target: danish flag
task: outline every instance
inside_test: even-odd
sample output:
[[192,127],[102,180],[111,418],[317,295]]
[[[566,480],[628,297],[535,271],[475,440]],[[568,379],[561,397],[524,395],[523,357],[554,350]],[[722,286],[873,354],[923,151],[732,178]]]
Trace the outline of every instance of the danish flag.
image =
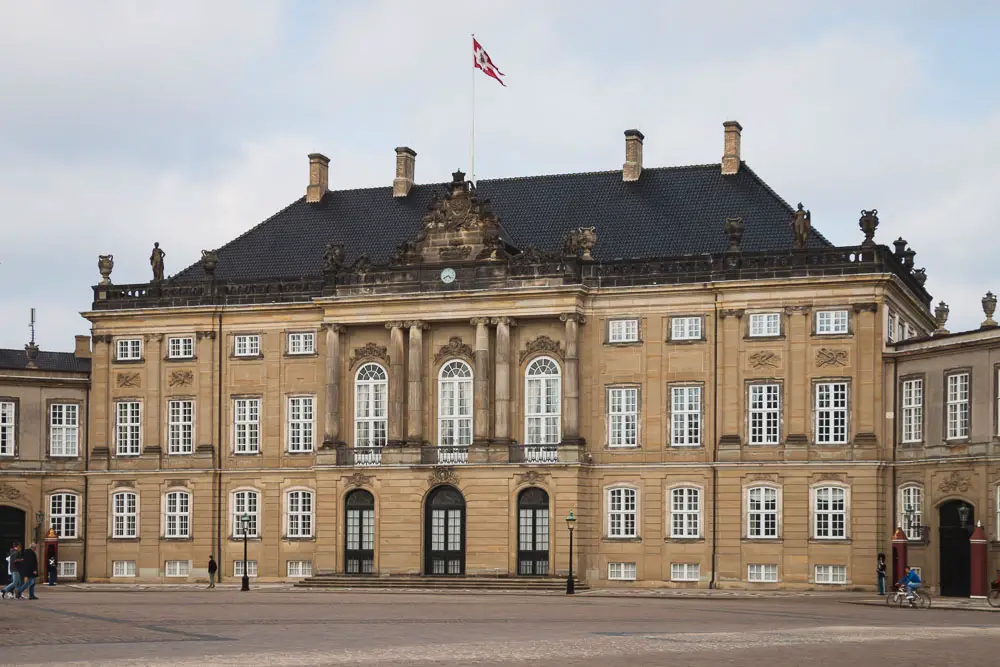
[[493,78],[499,82],[505,87],[505,85],[500,77],[505,76],[494,64],[487,53],[476,39],[473,37],[474,61],[474,67],[480,69],[488,76]]

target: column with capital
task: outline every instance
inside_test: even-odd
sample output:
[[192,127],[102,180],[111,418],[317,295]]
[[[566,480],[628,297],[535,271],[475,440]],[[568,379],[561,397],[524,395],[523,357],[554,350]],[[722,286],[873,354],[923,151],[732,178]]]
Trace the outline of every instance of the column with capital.
[[563,442],[578,443],[583,442],[580,436],[579,411],[579,359],[578,354],[579,332],[579,325],[584,323],[584,316],[578,313],[568,313],[560,316],[560,320],[565,323],[565,415],[562,438]]
[[325,363],[326,385],[326,415],[325,432],[323,442],[323,449],[331,449],[343,443],[341,432],[340,406],[341,346],[341,338],[346,329],[342,324],[324,323],[323,327],[326,331],[326,358]]
[[788,426],[784,441],[786,460],[804,460],[808,458],[807,448],[808,442],[811,388],[811,370],[808,357],[809,347],[809,316],[812,308],[807,305],[786,307],[785,310],[788,333],[786,338],[787,342],[788,358],[786,372],[785,400],[789,408],[787,422]]
[[404,321],[390,321],[385,323],[386,328],[390,330],[388,392],[388,431],[387,438],[389,446],[400,446],[403,442],[404,433],[403,424],[405,404],[404,389],[405,382],[404,371]]
[[489,318],[481,317],[471,319],[471,323],[476,327],[474,354],[474,401],[473,442],[477,444],[485,443],[489,437],[489,422],[490,418],[489,401],[489,333],[488,326],[490,322]]
[[[878,304],[874,302],[865,302],[852,305],[857,319],[857,330],[855,334],[857,357],[855,365],[856,402],[852,397],[852,413],[857,416],[853,426],[854,433],[853,445],[867,451],[855,451],[854,459],[874,460],[880,456],[876,450],[879,440],[876,430],[879,422],[875,406],[880,404],[883,399],[883,395],[876,395],[877,356],[882,348],[882,342],[878,333]],[[891,431],[883,434],[883,442],[891,442]]]
[[494,431],[494,439],[502,443],[509,442],[511,438],[510,421],[510,376],[511,352],[510,329],[514,324],[514,319],[507,317],[497,317],[492,319],[492,323],[496,325],[495,377],[494,410],[495,418]]
[[407,412],[408,416],[406,433],[408,445],[419,446],[423,444],[425,439],[424,429],[423,396],[423,347],[422,332],[428,326],[422,321],[406,321],[406,325],[409,330],[409,349],[407,373]]

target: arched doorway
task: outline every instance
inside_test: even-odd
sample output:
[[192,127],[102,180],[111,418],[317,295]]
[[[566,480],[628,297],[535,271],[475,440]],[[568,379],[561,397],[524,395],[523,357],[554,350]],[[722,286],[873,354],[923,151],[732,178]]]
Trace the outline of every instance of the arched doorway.
[[944,503],[939,507],[939,543],[940,595],[945,596],[969,597],[970,593],[970,539],[971,529],[975,524],[974,508],[970,504],[960,500],[952,500]]
[[368,575],[374,573],[374,498],[371,493],[363,489],[355,489],[348,494],[345,500],[346,515],[345,558],[345,574],[353,574]]
[[[24,511],[14,507],[6,506],[0,506],[0,558],[5,558],[15,542],[21,542],[25,541],[26,521],[26,516]],[[7,564],[5,560],[0,562],[0,575],[4,584],[9,583],[10,579],[7,569]]]
[[549,574],[549,496],[542,488],[531,487],[522,491],[518,497],[518,574],[524,576],[545,576]]
[[465,501],[460,491],[450,486],[439,486],[432,491],[428,498],[425,511],[425,574],[434,575],[463,575],[465,571]]

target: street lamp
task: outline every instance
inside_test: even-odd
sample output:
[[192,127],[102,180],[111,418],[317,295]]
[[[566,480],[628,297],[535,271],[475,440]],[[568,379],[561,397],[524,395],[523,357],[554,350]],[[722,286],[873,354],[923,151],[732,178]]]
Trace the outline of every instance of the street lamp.
[[251,517],[247,514],[243,514],[240,518],[243,531],[244,542],[243,571],[241,591],[249,591],[249,580],[247,562],[247,554],[248,534]]
[[41,537],[41,529],[45,516],[44,511],[38,510],[35,515],[36,521],[36,537],[35,542],[40,543],[42,538]]
[[958,518],[961,524],[962,528],[966,528],[968,522],[971,509],[968,504],[962,503],[957,509]]
[[566,518],[566,522],[569,532],[569,571],[567,581],[567,585],[566,594],[569,595],[575,594],[575,586],[573,578],[572,560],[573,552],[573,533],[576,520],[573,509],[572,508]]

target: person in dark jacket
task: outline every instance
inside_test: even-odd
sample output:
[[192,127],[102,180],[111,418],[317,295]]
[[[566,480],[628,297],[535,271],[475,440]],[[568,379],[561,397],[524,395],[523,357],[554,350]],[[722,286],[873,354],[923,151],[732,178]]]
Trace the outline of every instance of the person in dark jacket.
[[210,582],[208,589],[215,588],[215,581],[218,568],[216,561],[214,559],[213,555],[209,555],[208,570]]
[[21,595],[27,589],[29,593],[29,599],[34,600],[38,599],[35,595],[35,585],[38,572],[38,559],[35,550],[38,546],[33,543],[24,551],[20,563],[20,570],[23,582],[18,589],[19,596],[23,598]]
[[17,541],[11,549],[7,556],[9,570],[11,577],[11,581],[2,591],[2,597],[5,598],[9,592],[12,597],[19,596],[17,591],[22,583],[20,568],[20,562],[22,558],[21,544]]

